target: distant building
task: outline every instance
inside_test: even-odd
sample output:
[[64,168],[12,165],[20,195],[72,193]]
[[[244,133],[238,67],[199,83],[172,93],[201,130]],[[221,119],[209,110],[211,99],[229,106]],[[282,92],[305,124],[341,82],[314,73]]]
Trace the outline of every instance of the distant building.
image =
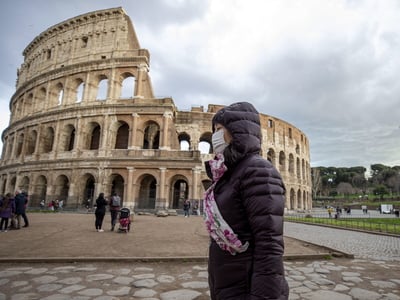
[[[115,191],[120,195],[124,205],[137,211],[164,208],[181,208],[184,199],[189,199],[195,203],[201,203],[204,190],[203,185],[209,182],[202,163],[211,158],[211,118],[221,105],[209,105],[206,111],[201,107],[194,107],[189,111],[181,111],[176,107],[172,98],[155,98],[149,75],[149,51],[141,48],[130,19],[122,8],[113,8],[88,13],[69,19],[51,27],[36,37],[23,51],[24,61],[18,72],[16,90],[10,101],[11,116],[9,125],[2,134],[3,148],[0,165],[0,192],[4,194],[19,188],[28,191],[32,207],[39,204],[41,200],[64,200],[64,206],[71,208],[90,205],[101,191],[108,195]],[[310,153],[308,139],[301,131],[288,123],[273,117],[261,114],[263,137],[262,154],[271,161],[281,172],[287,188],[287,209],[311,209]],[[198,150],[203,147],[210,150],[204,155]]]

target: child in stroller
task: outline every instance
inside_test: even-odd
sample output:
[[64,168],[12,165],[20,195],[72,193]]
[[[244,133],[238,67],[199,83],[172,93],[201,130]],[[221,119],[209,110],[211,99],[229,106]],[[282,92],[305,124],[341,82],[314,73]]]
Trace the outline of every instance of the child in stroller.
[[131,222],[130,217],[130,210],[127,208],[123,208],[120,210],[119,219],[119,226],[118,231],[128,233],[130,230],[130,226]]

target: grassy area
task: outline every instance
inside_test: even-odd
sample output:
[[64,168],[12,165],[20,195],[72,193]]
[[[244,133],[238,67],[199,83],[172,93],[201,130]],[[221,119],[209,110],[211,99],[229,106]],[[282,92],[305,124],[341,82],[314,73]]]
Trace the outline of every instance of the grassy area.
[[296,216],[286,216],[284,220],[288,221],[317,224],[333,226],[337,227],[355,229],[371,231],[376,232],[381,232],[393,234],[400,235],[400,218],[341,218],[343,219],[327,218],[309,217],[294,215]]

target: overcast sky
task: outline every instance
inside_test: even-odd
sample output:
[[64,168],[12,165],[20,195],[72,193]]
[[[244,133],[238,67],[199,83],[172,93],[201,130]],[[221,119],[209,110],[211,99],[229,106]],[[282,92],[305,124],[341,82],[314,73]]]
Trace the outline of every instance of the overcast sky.
[[400,0],[371,1],[351,0],[346,1],[256,0],[83,0],[1,0],[0,5],[0,32],[2,40],[0,51],[0,132],[7,127],[9,119],[9,101],[15,90],[16,71],[23,61],[22,51],[35,37],[48,28],[67,19],[96,10],[122,6],[131,18],[141,46],[151,51],[150,74],[156,97],[171,96],[180,110],[187,110],[194,106],[213,104],[228,104],[238,101],[251,101],[260,112],[285,120],[303,131],[310,141],[311,166],[331,166],[340,167],[363,166],[379,163],[391,166],[400,164]]

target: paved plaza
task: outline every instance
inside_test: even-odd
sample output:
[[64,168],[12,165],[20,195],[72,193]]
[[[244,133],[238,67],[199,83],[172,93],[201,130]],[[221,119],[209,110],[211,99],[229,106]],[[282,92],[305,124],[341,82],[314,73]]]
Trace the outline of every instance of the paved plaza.
[[[163,218],[135,216],[131,232],[127,234],[112,232],[108,230],[109,217],[105,221],[105,232],[99,233],[94,230],[93,215],[41,214],[29,214],[32,226],[20,230],[0,233],[0,255],[2,262],[0,266],[0,299],[155,299],[170,300],[209,299],[208,291],[206,257],[207,235],[204,231],[201,217],[184,218],[180,216]],[[367,300],[400,299],[400,243],[399,238],[293,223],[285,223],[285,238],[287,251],[292,253],[286,257],[285,265],[291,293],[290,299],[306,299],[325,300],[358,299]],[[336,257],[325,259],[319,255],[326,251],[326,247],[335,249],[339,252],[354,254],[354,258]],[[163,252],[171,259],[160,259]],[[71,252],[76,258],[76,262],[71,261]],[[148,241],[138,231],[144,231]],[[138,256],[149,258],[141,261]],[[49,226],[58,219],[57,225]],[[105,245],[109,250],[104,253]],[[314,243],[324,247],[316,247]],[[188,258],[182,260],[182,255]]]

